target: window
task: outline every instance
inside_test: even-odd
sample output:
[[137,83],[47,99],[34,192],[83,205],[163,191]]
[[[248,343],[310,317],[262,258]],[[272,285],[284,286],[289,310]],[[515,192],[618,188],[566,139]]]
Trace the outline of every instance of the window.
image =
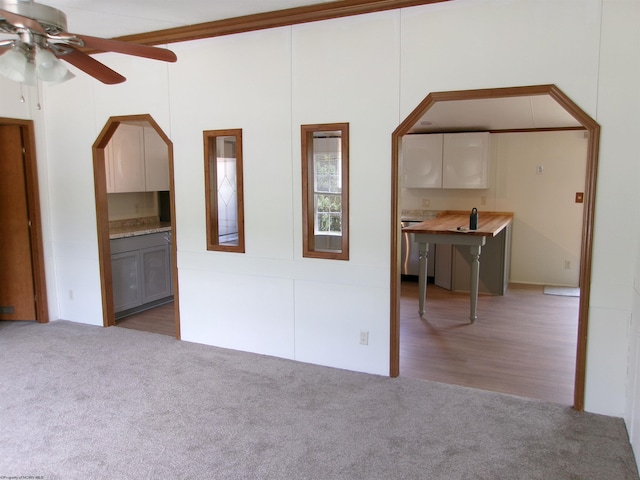
[[244,253],[244,221],[243,196],[242,139],[242,129],[232,129],[230,130],[215,130],[203,132],[204,142],[205,177],[207,235],[207,249],[212,250]]
[[301,129],[302,151],[303,224],[303,256],[307,257],[349,260],[348,243],[349,218],[348,213],[348,162],[349,150],[348,137],[349,123],[339,123],[338,124],[302,125]]

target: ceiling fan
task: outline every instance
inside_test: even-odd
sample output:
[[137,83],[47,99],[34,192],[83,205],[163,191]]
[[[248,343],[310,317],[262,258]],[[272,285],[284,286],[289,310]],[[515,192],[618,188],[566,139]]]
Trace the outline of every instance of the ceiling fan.
[[82,51],[83,48],[105,52],[115,52],[169,62],[175,62],[177,58],[173,52],[167,49],[141,45],[121,41],[71,33],[67,32],[67,21],[64,13],[54,8],[28,0],[0,0],[0,34],[8,34],[16,38],[0,38],[0,74],[13,80],[32,85],[39,79],[46,82],[58,83],[74,77],[59,59],[66,61],[105,84],[115,84],[124,82],[126,78]]

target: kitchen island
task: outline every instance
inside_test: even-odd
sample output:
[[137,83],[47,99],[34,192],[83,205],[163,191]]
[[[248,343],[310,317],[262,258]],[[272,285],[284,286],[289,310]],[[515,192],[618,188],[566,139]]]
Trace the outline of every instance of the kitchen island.
[[513,222],[513,212],[479,212],[477,229],[469,230],[469,212],[451,211],[444,211],[438,213],[434,218],[402,229],[403,232],[412,234],[419,250],[419,311],[421,318],[424,314],[424,306],[426,295],[426,267],[429,248],[429,244],[440,244],[469,246],[471,258],[470,287],[470,319],[472,323],[477,319],[477,304],[481,247],[486,244],[487,238],[495,237]]

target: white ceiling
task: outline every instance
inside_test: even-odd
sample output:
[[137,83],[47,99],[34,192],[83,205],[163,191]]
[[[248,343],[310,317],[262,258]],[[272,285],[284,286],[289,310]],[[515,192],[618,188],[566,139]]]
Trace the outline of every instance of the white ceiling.
[[527,129],[579,127],[583,126],[549,95],[538,95],[516,97],[446,101],[436,102],[415,124],[410,133],[470,131]]
[[247,15],[329,2],[333,0],[44,0],[37,2],[59,9],[67,15],[68,31],[75,33],[110,38],[172,28]]

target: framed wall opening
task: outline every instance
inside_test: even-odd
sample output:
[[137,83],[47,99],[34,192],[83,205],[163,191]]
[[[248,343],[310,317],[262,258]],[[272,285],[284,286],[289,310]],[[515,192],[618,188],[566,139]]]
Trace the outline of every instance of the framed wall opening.
[[[142,135],[143,141],[145,131],[155,138],[155,143],[151,144],[145,142],[142,148],[163,152],[165,164],[156,165],[147,172],[142,170],[142,182],[148,183],[150,191],[162,189],[164,192],[158,192],[157,200],[158,208],[164,207],[164,212],[159,215],[166,224],[170,224],[170,229],[165,233],[170,252],[167,262],[170,266],[170,278],[173,296],[173,318],[175,337],[180,340],[179,295],[176,253],[176,232],[173,153],[173,146],[171,141],[151,116],[147,114],[111,117],[106,123],[93,145],[93,160],[101,286],[102,293],[103,323],[104,327],[116,325],[116,313],[114,305],[114,297],[111,237],[109,211],[110,200],[107,193],[113,189],[113,176],[109,169],[117,167],[109,166],[107,159],[112,153],[113,147],[110,143],[121,126],[136,126],[143,129]],[[161,187],[156,185],[158,181],[153,172],[167,168],[164,173],[168,178]],[[138,192],[140,188],[133,186],[125,186],[121,191],[133,195],[146,193]],[[149,263],[156,263],[163,257],[156,252],[151,252]],[[118,168],[128,168],[125,160]],[[122,177],[128,181],[131,175],[125,173]],[[153,300],[153,293],[148,296]],[[145,209],[145,205],[139,207]]]
[[[416,128],[430,110],[447,105],[459,105],[477,100],[500,100],[530,98],[549,100],[579,124],[579,128],[587,131],[588,139],[584,193],[584,205],[580,254],[579,284],[581,292],[579,304],[576,360],[573,407],[577,410],[584,410],[584,395],[588,320],[592,251],[594,211],[599,142],[599,125],[554,85],[534,86],[430,93],[407,117],[392,134],[392,187],[391,264],[390,375],[395,377],[400,374],[400,190],[399,184],[402,137]],[[513,125],[512,131],[544,130],[543,126],[533,129]]]

